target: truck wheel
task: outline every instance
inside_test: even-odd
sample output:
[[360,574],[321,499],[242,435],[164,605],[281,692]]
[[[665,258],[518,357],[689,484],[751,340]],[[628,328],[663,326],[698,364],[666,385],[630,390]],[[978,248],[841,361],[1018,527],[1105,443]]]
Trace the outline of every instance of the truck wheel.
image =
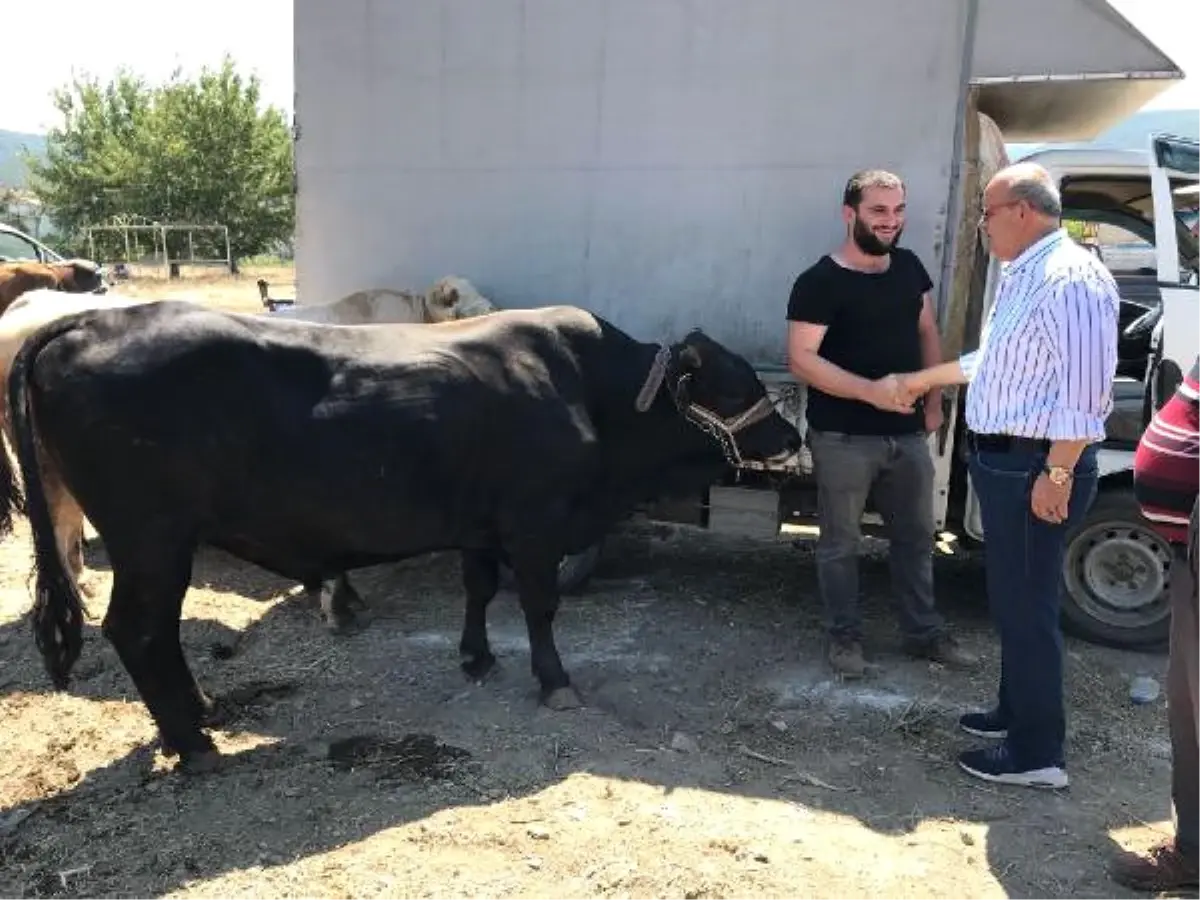
[[1088,515],[1068,534],[1063,563],[1064,593],[1062,613],[1064,628],[1072,634],[1098,644],[1130,649],[1160,644],[1168,639],[1170,623],[1168,588],[1173,555],[1170,545],[1153,530],[1141,513],[1131,488],[1104,489],[1103,485]]
[[[603,546],[602,539],[579,553],[565,555],[560,561],[558,571],[558,585],[560,593],[567,594],[580,590],[591,577],[599,561]],[[502,563],[500,567],[500,585],[507,589],[515,589],[515,578],[510,568]]]

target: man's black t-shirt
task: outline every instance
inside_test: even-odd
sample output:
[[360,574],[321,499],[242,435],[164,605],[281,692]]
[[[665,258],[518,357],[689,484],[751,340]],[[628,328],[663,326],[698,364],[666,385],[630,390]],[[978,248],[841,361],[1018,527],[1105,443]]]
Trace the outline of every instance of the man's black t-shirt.
[[[795,279],[788,306],[788,319],[828,326],[818,352],[822,358],[856,375],[870,379],[923,369],[918,324],[924,293],[933,287],[928,273],[918,257],[906,248],[893,249],[888,269],[880,273],[869,273],[845,268],[826,255]],[[863,402],[830,395],[808,385],[807,422],[815,430],[877,435],[894,435],[923,431],[920,409],[911,414],[889,413]]]

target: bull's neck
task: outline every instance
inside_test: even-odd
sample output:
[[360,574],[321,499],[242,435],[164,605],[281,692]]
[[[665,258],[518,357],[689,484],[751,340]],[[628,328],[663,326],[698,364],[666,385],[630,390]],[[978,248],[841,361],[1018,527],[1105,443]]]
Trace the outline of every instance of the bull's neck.
[[645,389],[663,345],[631,341],[620,355],[621,359],[611,371],[617,380],[606,393],[604,417],[620,436],[616,441],[610,461],[626,472],[641,470],[648,473],[674,466],[709,468],[718,475],[725,464],[724,452],[714,439],[685,418],[675,401],[674,394],[680,375],[675,358],[668,359],[662,378],[644,411],[637,409],[637,400]]

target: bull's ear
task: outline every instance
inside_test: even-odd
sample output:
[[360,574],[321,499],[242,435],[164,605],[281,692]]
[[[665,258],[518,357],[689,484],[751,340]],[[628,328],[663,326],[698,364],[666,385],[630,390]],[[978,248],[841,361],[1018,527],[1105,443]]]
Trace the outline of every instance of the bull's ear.
[[681,367],[686,371],[694,371],[699,369],[702,364],[702,358],[698,350],[693,345],[685,345],[680,354],[680,359]]

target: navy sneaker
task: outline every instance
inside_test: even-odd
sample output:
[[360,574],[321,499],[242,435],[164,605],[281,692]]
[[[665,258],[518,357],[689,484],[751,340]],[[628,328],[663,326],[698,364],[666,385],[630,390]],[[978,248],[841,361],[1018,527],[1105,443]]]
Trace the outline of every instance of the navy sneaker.
[[1028,769],[1018,767],[1012,758],[1006,744],[1000,743],[983,749],[973,750],[960,754],[958,759],[960,767],[969,774],[986,781],[1029,787],[1060,789],[1068,787],[1068,776],[1062,764]]
[[964,714],[959,719],[959,726],[966,733],[986,739],[1004,739],[1007,735],[1007,728],[997,709],[985,712],[977,712]]

